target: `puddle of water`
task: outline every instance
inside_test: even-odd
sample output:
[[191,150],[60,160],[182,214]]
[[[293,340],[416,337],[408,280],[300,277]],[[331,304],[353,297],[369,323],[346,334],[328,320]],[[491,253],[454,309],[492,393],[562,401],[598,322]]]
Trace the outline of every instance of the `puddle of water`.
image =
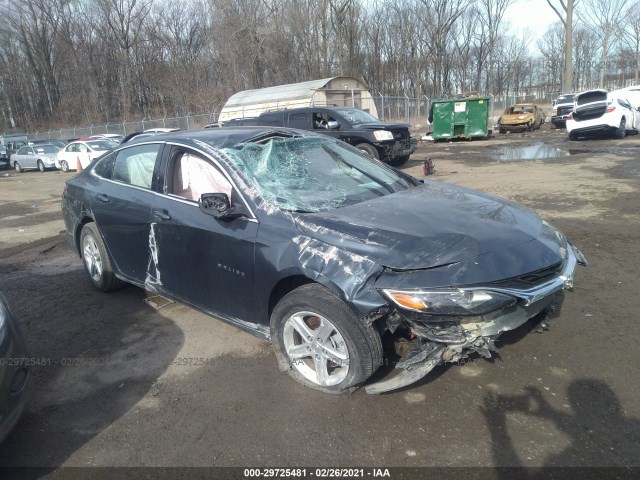
[[556,158],[567,157],[580,152],[549,146],[543,143],[524,146],[503,146],[490,156],[493,160],[502,161],[542,160]]

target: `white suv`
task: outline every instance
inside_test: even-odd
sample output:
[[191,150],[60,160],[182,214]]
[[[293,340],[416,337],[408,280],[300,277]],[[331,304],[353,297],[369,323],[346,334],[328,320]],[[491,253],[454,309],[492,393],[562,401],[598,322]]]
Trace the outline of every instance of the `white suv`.
[[638,131],[640,124],[640,111],[626,97],[622,91],[608,92],[604,90],[589,90],[574,96],[574,106],[572,114],[566,119],[566,126],[570,140],[576,140],[580,137],[599,132],[613,132],[617,138],[623,138],[628,131]]

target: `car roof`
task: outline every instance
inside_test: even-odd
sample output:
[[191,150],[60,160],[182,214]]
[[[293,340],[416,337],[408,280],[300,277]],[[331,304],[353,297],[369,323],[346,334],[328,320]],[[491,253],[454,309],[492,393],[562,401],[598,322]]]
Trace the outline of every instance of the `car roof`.
[[123,146],[141,143],[158,142],[176,142],[189,144],[195,146],[201,141],[217,148],[224,148],[272,133],[283,132],[287,132],[298,135],[305,135],[305,132],[297,130],[280,127],[256,126],[239,126],[219,129],[186,130],[164,133],[159,135],[145,136],[142,138],[134,137],[129,142],[122,144]]

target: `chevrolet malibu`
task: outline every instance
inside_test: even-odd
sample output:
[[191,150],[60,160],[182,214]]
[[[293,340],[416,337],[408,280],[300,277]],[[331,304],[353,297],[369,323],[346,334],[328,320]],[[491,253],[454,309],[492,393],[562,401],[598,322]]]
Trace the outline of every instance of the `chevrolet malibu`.
[[[370,394],[389,391],[418,381],[438,364],[460,360],[475,353],[490,357],[497,336],[533,320],[543,322],[560,308],[564,289],[572,288],[576,263],[586,263],[582,254],[556,229],[529,210],[483,193],[434,181],[420,181],[371,158],[346,143],[307,132],[263,127],[241,127],[170,133],[134,140],[103,156],[65,184],[62,207],[69,242],[83,259],[88,279],[99,291],[110,291],[127,282],[184,303],[271,342],[280,368],[302,384],[331,393],[349,392],[366,382],[386,358],[397,359],[396,372],[366,388]],[[398,348],[383,349],[381,338],[390,338]]]

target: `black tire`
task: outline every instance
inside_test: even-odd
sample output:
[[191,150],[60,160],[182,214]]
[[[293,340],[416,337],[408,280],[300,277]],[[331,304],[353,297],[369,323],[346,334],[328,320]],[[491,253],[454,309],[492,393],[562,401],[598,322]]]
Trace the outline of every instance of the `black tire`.
[[69,171],[69,168],[68,164],[66,160],[62,160],[61,162],[60,160],[60,166],[62,171],[66,173],[67,172]]
[[577,133],[572,131],[572,132],[569,133],[569,140],[572,141],[576,141],[578,140],[578,136]]
[[506,132],[506,130],[504,128],[500,127],[499,129],[499,133],[501,134],[505,134]]
[[38,160],[37,165],[39,171],[41,172],[45,172],[46,169],[42,160]]
[[[282,298],[273,311],[271,318],[271,339],[280,368],[301,384],[328,393],[350,393],[369,378],[382,363],[382,347],[380,336],[373,325],[365,325],[341,299],[319,284],[306,284],[294,290]],[[313,343],[306,342],[295,328],[291,327],[291,320],[296,314],[300,315],[310,332],[316,332],[327,319],[331,324],[328,330],[333,332],[324,343],[332,342],[331,347],[337,350],[346,348],[348,353],[347,370],[339,363],[334,363],[334,373],[338,371],[337,380],[344,377],[339,383],[324,385],[310,379],[302,372],[305,370],[312,373],[317,364],[313,357],[318,358],[326,365],[332,363],[318,353],[322,352],[322,342],[317,342],[311,336],[306,338]],[[297,347],[311,345],[307,349],[310,353],[304,358],[293,359],[287,351],[286,344],[293,345],[286,339],[297,337],[301,343],[294,343]],[[322,322],[313,329],[309,322]]]
[[356,145],[356,149],[357,148],[375,159],[379,159],[379,155],[377,150],[374,146],[367,143],[363,143]]
[[626,133],[626,120],[624,117],[621,119],[620,126],[616,129],[615,133],[615,137],[618,139],[622,139],[625,137]]
[[19,173],[23,172],[23,170],[18,161],[14,162],[14,168],[17,173]]
[[[87,276],[96,289],[102,292],[107,292],[115,289],[121,286],[123,282],[116,277],[113,271],[111,261],[101,236],[95,223],[88,223],[83,226],[80,237],[80,251]],[[100,262],[99,273],[94,264],[96,260]]]
[[530,132],[531,131],[533,130],[533,124],[534,126],[533,122],[528,122],[526,129],[526,130]]
[[387,163],[392,166],[395,167],[399,167],[403,165],[409,160],[410,156],[406,155],[407,156],[398,157],[394,159],[390,159]]

